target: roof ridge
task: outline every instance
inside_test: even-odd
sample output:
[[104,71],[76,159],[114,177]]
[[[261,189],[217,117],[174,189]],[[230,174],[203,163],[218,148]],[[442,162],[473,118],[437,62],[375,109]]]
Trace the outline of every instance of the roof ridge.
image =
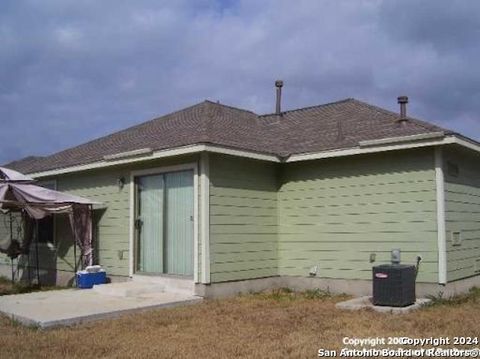
[[[197,103],[193,105],[188,106],[179,110],[176,110],[156,117],[150,120],[145,121],[129,127],[111,134],[110,135],[116,134],[125,131],[130,130],[134,128],[143,126],[147,124],[164,118],[170,116],[172,116],[179,113],[184,112],[198,106],[205,105],[203,104],[207,101],[203,101]],[[109,135],[105,136],[103,137],[108,137]]]
[[[356,99],[352,98],[346,98],[344,99],[330,102],[322,104],[309,106],[300,108],[293,109],[285,111],[282,111],[282,114],[300,111],[323,107],[342,103],[348,102]],[[275,113],[269,113],[265,114],[257,115],[260,117],[265,117],[278,115]]]
[[204,102],[215,105],[220,106],[227,108],[236,110],[249,113],[257,116],[259,115],[250,110],[245,109],[230,105],[228,105],[218,102],[216,102],[206,99]]

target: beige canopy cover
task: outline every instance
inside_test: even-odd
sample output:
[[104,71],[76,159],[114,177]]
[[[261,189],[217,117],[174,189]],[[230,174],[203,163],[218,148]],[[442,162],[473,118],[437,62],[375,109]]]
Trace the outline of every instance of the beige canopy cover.
[[0,210],[5,213],[11,212],[20,212],[24,211],[32,218],[38,220],[55,213],[68,213],[73,234],[75,241],[80,248],[82,253],[82,266],[92,265],[92,217],[91,215],[92,205],[98,203],[85,198],[64,193],[39,186],[34,184],[35,181],[31,178],[15,171],[0,166]]

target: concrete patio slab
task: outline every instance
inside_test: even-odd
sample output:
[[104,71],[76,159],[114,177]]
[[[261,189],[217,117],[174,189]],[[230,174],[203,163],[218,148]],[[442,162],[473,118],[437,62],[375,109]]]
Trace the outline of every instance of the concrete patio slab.
[[364,296],[362,297],[356,298],[342,302],[336,303],[336,308],[344,310],[353,310],[370,309],[378,312],[396,314],[403,314],[419,309],[423,306],[427,305],[432,300],[424,298],[418,298],[415,303],[409,306],[403,307],[377,306],[373,305],[371,296]]
[[69,289],[14,295],[0,296],[0,312],[13,319],[25,325],[37,326],[43,328],[49,328],[59,326],[66,326],[108,318],[113,318],[126,314],[161,308],[192,304],[201,302],[203,298],[183,293],[156,291],[151,289],[148,283],[143,283],[143,287],[137,283],[130,282],[126,283],[103,284],[104,290],[92,289]]

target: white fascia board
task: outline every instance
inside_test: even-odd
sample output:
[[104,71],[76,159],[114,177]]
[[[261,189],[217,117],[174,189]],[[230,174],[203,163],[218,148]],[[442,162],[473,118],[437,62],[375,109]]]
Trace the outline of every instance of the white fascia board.
[[363,148],[359,147],[355,147],[347,149],[333,150],[320,152],[295,155],[290,156],[285,162],[293,162],[309,160],[330,158],[348,156],[366,154],[390,151],[426,147],[455,143],[454,139],[450,137],[446,137],[441,139],[429,141],[417,141],[410,143],[405,143],[393,144],[382,146],[369,147]]
[[383,145],[398,143],[410,143],[416,141],[420,141],[430,139],[436,139],[445,137],[444,132],[430,132],[432,133],[427,133],[414,135],[393,137],[371,140],[360,141],[359,144],[360,147],[367,147]]
[[59,175],[78,172],[95,169],[104,168],[125,164],[136,163],[156,159],[203,152],[210,152],[236,156],[266,161],[276,162],[280,162],[279,157],[272,155],[240,150],[231,149],[227,148],[201,144],[203,145],[198,145],[186,146],[173,149],[155,151],[147,155],[125,158],[114,160],[110,159],[96,162],[89,164],[75,166],[59,169],[43,171],[29,174],[32,178],[39,178]]
[[274,155],[257,153],[258,152],[251,152],[220,147],[207,145],[206,150],[207,152],[223,154],[236,156],[265,161],[274,162],[278,162],[276,163],[282,162],[278,156]]
[[135,157],[142,155],[151,155],[154,151],[150,148],[142,148],[144,149],[140,149],[124,152],[108,155],[103,156],[103,159],[107,161],[115,160],[119,159]]
[[131,158],[127,158],[115,160],[110,160],[106,161],[104,160],[88,164],[69,167],[60,169],[50,170],[29,174],[34,178],[45,177],[78,172],[101,168],[105,168],[125,164],[135,163],[173,156],[197,153],[205,150],[205,145],[196,145],[194,146],[187,146],[169,150],[160,150],[148,155]]
[[461,138],[455,137],[453,137],[453,143],[457,144],[461,146],[480,153],[480,144],[469,141],[466,140]]
[[[392,138],[387,140],[389,144],[382,145],[377,142],[378,145],[370,144],[351,148],[292,155],[285,160],[275,155],[239,150],[224,147],[209,145],[194,145],[181,147],[173,149],[155,151],[151,154],[114,160],[103,160],[89,164],[39,172],[29,174],[30,177],[38,179],[39,178],[59,175],[78,172],[100,168],[106,168],[117,165],[135,163],[156,159],[196,153],[205,152],[217,153],[222,154],[278,163],[283,162],[293,162],[355,155],[373,153],[405,149],[452,144],[457,144],[480,153],[480,145],[476,143],[465,140],[452,135],[442,138],[434,139],[440,134],[435,132],[435,137],[430,140],[419,140],[419,138],[409,139],[413,142],[405,142],[408,136],[401,138]],[[397,141],[402,141],[399,143],[394,143]],[[428,136],[424,139],[430,139]]]

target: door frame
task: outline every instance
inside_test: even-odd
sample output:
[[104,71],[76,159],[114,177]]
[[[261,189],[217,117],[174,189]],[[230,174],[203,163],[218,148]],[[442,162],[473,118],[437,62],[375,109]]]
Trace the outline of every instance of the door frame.
[[193,162],[194,163],[188,163],[170,166],[158,167],[132,171],[130,173],[130,179],[129,222],[129,276],[132,277],[136,275],[135,266],[135,258],[136,254],[135,241],[135,224],[134,226],[135,217],[136,195],[135,178],[142,176],[152,175],[191,170],[193,171],[193,222],[193,254],[194,258],[193,263],[193,279],[195,283],[198,282],[198,231],[199,216],[198,205],[198,168],[197,163]]

